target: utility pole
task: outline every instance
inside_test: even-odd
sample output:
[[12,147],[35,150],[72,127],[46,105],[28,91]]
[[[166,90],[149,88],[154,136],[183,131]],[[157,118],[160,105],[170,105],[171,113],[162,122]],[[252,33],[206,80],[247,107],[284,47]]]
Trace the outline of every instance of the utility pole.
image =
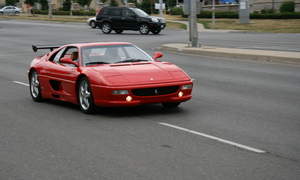
[[212,24],[214,27],[215,23],[215,0],[212,0]]
[[52,19],[52,14],[53,16],[52,12],[52,8],[53,8],[52,4],[52,0],[47,0],[48,2],[48,9],[49,7],[48,14],[48,18],[51,19]]
[[73,0],[71,0],[70,11],[70,16],[73,16],[73,11],[72,13],[73,9]]
[[198,41],[198,37],[197,20],[197,1],[195,0],[190,0],[190,12],[189,16],[190,32],[191,37],[190,35],[191,45],[193,47],[199,47]]
[[239,16],[240,23],[243,24],[248,24],[250,21],[250,17],[249,2],[248,0],[240,0]]
[[163,15],[163,0],[159,0],[159,11],[161,18]]

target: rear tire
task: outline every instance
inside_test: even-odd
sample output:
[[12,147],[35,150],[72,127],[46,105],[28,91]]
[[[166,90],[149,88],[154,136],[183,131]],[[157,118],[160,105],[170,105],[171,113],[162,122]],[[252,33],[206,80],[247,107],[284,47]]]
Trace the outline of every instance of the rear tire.
[[111,33],[112,29],[111,24],[106,22],[102,24],[102,32],[105,34],[107,34]]
[[89,23],[91,28],[95,29],[97,26],[95,21],[92,21]]
[[95,109],[95,107],[93,99],[92,93],[88,79],[84,77],[80,79],[77,91],[78,95],[78,100],[81,111],[87,114],[91,114],[94,113]]
[[141,24],[139,28],[139,30],[140,34],[145,35],[147,35],[148,34],[150,30],[149,31],[149,26],[146,24]]
[[39,102],[43,101],[43,100],[41,92],[40,84],[38,74],[36,71],[32,71],[30,74],[29,79],[29,84],[30,92],[31,96],[34,101]]
[[169,109],[171,109],[178,108],[178,107],[180,104],[180,102],[176,102],[174,103],[162,103],[163,107]]

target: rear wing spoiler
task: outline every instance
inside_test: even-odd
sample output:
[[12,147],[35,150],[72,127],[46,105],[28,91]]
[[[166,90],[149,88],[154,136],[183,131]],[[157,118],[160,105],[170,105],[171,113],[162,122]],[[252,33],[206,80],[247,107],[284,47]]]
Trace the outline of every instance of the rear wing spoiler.
[[36,52],[40,49],[50,49],[50,51],[54,51],[53,50],[58,48],[61,46],[55,45],[51,46],[53,45],[32,45],[32,48],[34,52]]

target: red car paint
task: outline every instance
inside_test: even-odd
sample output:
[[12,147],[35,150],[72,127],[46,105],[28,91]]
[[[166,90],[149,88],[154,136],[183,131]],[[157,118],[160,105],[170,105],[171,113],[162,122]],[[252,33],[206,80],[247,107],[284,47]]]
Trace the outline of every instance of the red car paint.
[[[83,47],[94,46],[123,45],[127,45],[131,43],[128,43],[113,42],[115,43],[85,43],[65,45],[50,52],[41,57],[37,57],[31,62],[29,73],[34,69],[38,74],[42,97],[46,99],[55,99],[78,104],[77,85],[79,78],[83,76],[87,77],[90,84],[95,105],[100,106],[132,106],[150,103],[179,102],[183,102],[192,98],[192,89],[181,89],[181,85],[193,84],[192,79],[181,69],[172,63],[155,61],[111,64],[104,64],[85,66],[83,64],[81,55],[79,56],[78,67],[73,67],[58,63],[53,62],[49,60],[51,56],[63,48],[71,46],[73,47],[77,47],[80,55]],[[135,89],[167,87],[169,86],[177,86],[179,87],[177,91],[169,94],[148,96],[138,96],[133,93],[134,88]],[[129,94],[121,95],[113,95],[112,90],[129,90]],[[59,82],[59,86],[55,90],[50,82]],[[132,101],[128,102],[125,98],[129,95],[132,97]],[[184,93],[181,97],[177,94],[180,92]]]

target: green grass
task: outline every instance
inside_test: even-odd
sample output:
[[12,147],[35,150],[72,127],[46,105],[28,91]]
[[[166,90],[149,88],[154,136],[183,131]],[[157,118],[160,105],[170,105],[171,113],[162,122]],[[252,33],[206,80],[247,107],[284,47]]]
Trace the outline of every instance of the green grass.
[[187,29],[187,26],[184,24],[175,22],[171,22],[167,21],[167,28],[174,29]]
[[296,19],[287,19],[283,20],[279,19],[259,19],[251,20],[249,24],[240,24],[238,19],[216,19],[215,24],[216,25],[213,25],[211,19],[198,19],[198,22],[203,24],[205,28],[210,29],[220,29],[237,30],[241,30],[255,32],[261,32],[282,33],[300,33],[300,20]]

